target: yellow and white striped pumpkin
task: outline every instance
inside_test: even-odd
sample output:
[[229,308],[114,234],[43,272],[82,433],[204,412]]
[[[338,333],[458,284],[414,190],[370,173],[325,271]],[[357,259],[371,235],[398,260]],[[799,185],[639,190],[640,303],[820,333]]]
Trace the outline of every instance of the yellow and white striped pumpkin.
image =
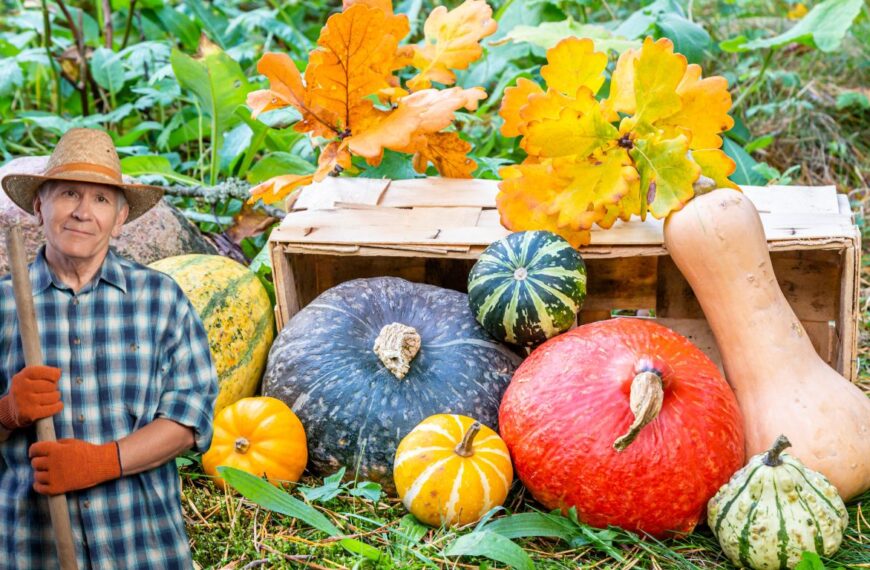
[[394,464],[394,480],[399,496],[408,510],[420,521],[433,526],[457,526],[476,522],[493,507],[503,504],[513,478],[513,471],[507,446],[497,433],[469,417],[458,415],[438,414],[425,419],[402,440],[397,449]]

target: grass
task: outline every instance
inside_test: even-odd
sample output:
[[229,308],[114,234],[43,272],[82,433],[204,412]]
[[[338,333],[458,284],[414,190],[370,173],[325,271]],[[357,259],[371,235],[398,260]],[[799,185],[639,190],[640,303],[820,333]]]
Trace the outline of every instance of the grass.
[[[234,493],[225,492],[215,487],[209,479],[189,470],[184,472],[183,498],[187,527],[196,561],[200,568],[291,568],[332,569],[371,568],[376,569],[421,568],[501,568],[505,566],[481,558],[465,557],[448,559],[442,552],[459,536],[473,529],[467,528],[455,531],[422,527],[407,514],[403,506],[396,499],[385,499],[378,502],[342,495],[322,505],[315,503],[319,510],[350,535],[378,549],[381,554],[377,561],[346,551],[338,542],[294,519],[265,510]],[[540,538],[516,540],[540,569],[644,568],[655,569],[732,569],[708,528],[702,527],[684,539],[666,541],[642,540],[630,533],[614,530],[610,535],[612,546],[624,560],[620,562],[595,546],[587,545],[576,548],[555,539]],[[830,560],[824,560],[828,568],[870,568],[870,496],[870,491],[849,504],[850,523],[841,550]],[[535,505],[517,484],[505,507],[512,513],[533,510]],[[303,483],[317,484],[312,478]]]

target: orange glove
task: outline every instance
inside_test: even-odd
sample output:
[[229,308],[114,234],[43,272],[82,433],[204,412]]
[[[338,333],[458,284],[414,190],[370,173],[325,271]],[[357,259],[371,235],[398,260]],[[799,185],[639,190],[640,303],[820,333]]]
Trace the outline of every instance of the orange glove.
[[121,476],[120,452],[118,444],[114,441],[99,445],[93,444],[77,439],[62,439],[55,442],[36,442],[30,446],[29,455],[35,474],[34,490],[44,495],[55,495],[91,487]]
[[57,384],[62,372],[59,368],[44,366],[27,366],[13,376],[9,392],[0,399],[0,424],[9,431],[27,426],[39,419],[52,416],[63,408]]

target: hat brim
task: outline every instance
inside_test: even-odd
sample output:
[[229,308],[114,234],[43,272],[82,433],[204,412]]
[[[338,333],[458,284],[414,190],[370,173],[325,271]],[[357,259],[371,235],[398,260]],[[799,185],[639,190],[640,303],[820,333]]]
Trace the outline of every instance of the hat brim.
[[53,180],[96,183],[116,187],[124,193],[129,208],[129,212],[125,224],[136,219],[156,205],[164,195],[164,191],[161,187],[149,185],[121,183],[109,180],[105,176],[84,172],[69,172],[50,176],[10,173],[3,177],[0,185],[14,203],[28,213],[34,215],[33,204],[39,188],[43,183]]

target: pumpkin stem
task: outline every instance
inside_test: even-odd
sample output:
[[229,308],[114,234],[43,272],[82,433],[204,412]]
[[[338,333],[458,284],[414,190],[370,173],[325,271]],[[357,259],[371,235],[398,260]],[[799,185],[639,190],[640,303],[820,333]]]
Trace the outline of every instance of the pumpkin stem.
[[698,180],[693,183],[693,187],[694,195],[697,196],[710,192],[718,188],[718,186],[714,180],[708,177],[701,175]]
[[421,347],[421,338],[418,332],[412,327],[399,323],[391,323],[383,327],[375,341],[373,349],[384,365],[399,380],[403,379],[410,369],[410,365]]
[[646,371],[637,374],[632,381],[630,392],[630,408],[635,417],[628,432],[616,439],[613,446],[617,452],[621,452],[631,444],[640,432],[642,428],[655,419],[661,411],[664,396],[662,380],[658,373]]
[[235,440],[235,450],[237,453],[244,454],[249,450],[250,444],[249,440],[243,437],[240,437]]
[[479,421],[475,421],[469,428],[462,440],[455,448],[455,453],[463,457],[471,457],[473,454],[473,441],[481,429],[481,425]]
[[792,445],[785,435],[780,435],[775,441],[771,449],[767,451],[763,461],[765,465],[772,467],[781,466],[783,462],[780,456],[785,449]]

